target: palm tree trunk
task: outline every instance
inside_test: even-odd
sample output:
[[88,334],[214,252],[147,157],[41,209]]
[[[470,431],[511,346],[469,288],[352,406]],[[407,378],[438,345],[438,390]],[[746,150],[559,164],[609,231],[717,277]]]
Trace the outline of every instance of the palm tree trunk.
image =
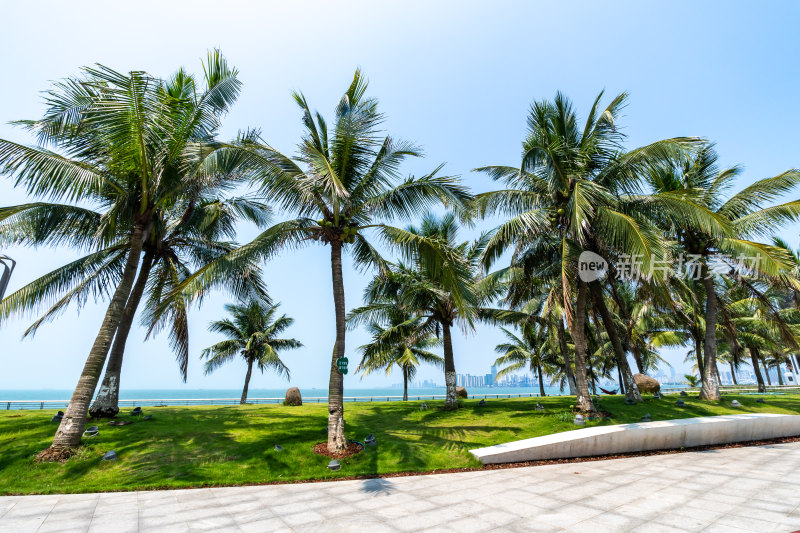
[[705,400],[711,400],[715,401],[720,399],[719,385],[716,379],[714,372],[717,362],[716,357],[717,349],[716,336],[717,314],[717,300],[715,290],[713,277],[709,274],[707,265],[703,265],[703,279],[706,295],[706,329],[705,333],[703,371],[701,374],[702,382],[699,398]]
[[80,444],[86,421],[89,406],[104,366],[114,334],[120,321],[136,275],[143,243],[151,226],[137,223],[132,234],[130,249],[122,277],[109,305],[102,324],[94,342],[68,406],[56,433],[51,448],[63,450],[76,447]]
[[701,376],[703,375],[704,367],[703,355],[702,350],[702,345],[699,336],[699,332],[697,335],[693,334],[694,343],[695,349],[695,354],[697,361],[698,367],[698,371]]
[[605,329],[611,341],[618,368],[625,383],[626,397],[636,402],[642,402],[642,398],[634,379],[628,363],[627,358],[617,331],[616,326],[605,302],[600,285],[597,281],[589,283],[592,299],[595,307],[599,312]]
[[753,367],[757,382],[758,386],[758,391],[762,393],[766,391],[766,387],[764,384],[764,380],[760,369],[758,352],[758,348],[749,348],[751,359],[751,363]]
[[240,401],[240,405],[245,405],[247,401],[248,392],[249,384],[251,378],[253,365],[253,359],[250,357],[248,357],[247,362],[248,363],[244,386],[242,394]]
[[563,317],[559,317],[557,327],[557,331],[560,349],[564,363],[564,369],[567,380],[570,395],[577,395],[577,390],[574,375],[572,369],[572,363],[568,348],[565,328],[564,326]]
[[408,401],[408,368],[405,366],[403,366],[404,391],[403,394],[403,401]]
[[782,373],[780,364],[778,363],[776,366],[777,373],[778,377],[779,385],[784,385]]
[[328,408],[329,412],[328,425],[328,452],[340,452],[346,448],[346,441],[344,433],[343,402],[343,376],[338,369],[336,360],[345,355],[345,300],[342,269],[342,241],[331,241],[331,259],[332,277],[336,327],[336,340],[333,351],[330,370]]
[[733,361],[729,361],[729,362],[731,370],[732,381],[734,385],[738,385],[737,379],[736,376],[736,370]]
[[771,381],[771,377],[769,373],[769,368],[764,360],[762,358],[761,362],[764,368],[764,373],[766,377],[767,383],[770,387],[772,385]]
[[612,297],[615,302],[624,321],[629,326],[624,329],[624,343],[623,348],[632,352],[637,368],[638,373],[645,374],[644,364],[639,347],[634,344],[631,337],[632,320],[627,308],[623,303],[618,291],[615,276],[609,275],[609,283]]
[[137,278],[117,329],[103,379],[98,394],[89,410],[89,415],[93,418],[112,418],[119,413],[119,398],[121,371],[126,342],[130,332],[133,320],[148,280],[153,261],[153,256],[152,252],[146,252]]
[[456,394],[456,372],[455,368],[450,327],[449,323],[442,321],[442,330],[445,374],[446,394],[445,409],[458,409],[458,404]]
[[645,374],[644,364],[641,353],[638,346],[633,346],[632,351],[637,368],[638,373]]
[[540,363],[537,363],[537,370],[540,393],[541,398],[546,396],[545,392],[542,372],[542,368]]
[[578,286],[576,304],[574,312],[575,319],[574,320],[572,335],[575,346],[575,374],[577,390],[576,396],[578,409],[583,412],[596,412],[590,396],[586,371],[586,365],[587,343],[585,332],[586,318],[587,288],[587,284],[578,278],[577,284]]
[[620,370],[618,366],[617,368],[618,372],[618,379],[620,391],[620,394],[626,395],[626,392],[622,375]]

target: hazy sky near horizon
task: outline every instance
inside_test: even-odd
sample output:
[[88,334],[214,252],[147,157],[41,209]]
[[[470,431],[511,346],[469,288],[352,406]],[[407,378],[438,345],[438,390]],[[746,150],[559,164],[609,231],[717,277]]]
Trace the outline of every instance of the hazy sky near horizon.
[[[491,190],[493,183],[470,169],[489,164],[518,165],[528,107],[534,99],[552,98],[558,89],[571,97],[583,118],[597,93],[604,88],[608,97],[627,90],[631,99],[621,122],[631,147],[674,136],[703,136],[716,142],[722,165],[741,164],[745,169],[740,186],[800,165],[798,83],[800,72],[796,35],[800,5],[789,2],[473,2],[469,1],[313,2],[195,2],[6,2],[0,44],[4,81],[0,91],[0,137],[27,143],[32,140],[8,121],[38,117],[43,109],[40,93],[54,80],[78,73],[79,67],[99,62],[120,71],[143,70],[165,78],[181,66],[199,74],[206,51],[217,46],[240,71],[244,87],[238,103],[224,121],[223,139],[246,127],[260,127],[265,140],[291,154],[301,134],[300,114],[289,93],[302,89],[311,105],[328,117],[359,66],[370,79],[369,94],[379,98],[390,134],[421,144],[427,156],[403,167],[406,174],[422,175],[445,162],[444,174],[458,174],[476,192]],[[297,322],[287,333],[305,343],[305,348],[285,354],[294,385],[325,387],[334,332],[328,249],[316,245],[299,252],[286,253],[263,266],[271,294]],[[73,388],[104,313],[106,301],[78,310],[73,307],[31,339],[19,340],[32,317],[16,318],[0,326],[0,389]],[[129,338],[122,378],[124,388],[240,388],[246,368],[237,362],[204,377],[199,351],[221,338],[206,331],[209,321],[220,318],[228,296],[218,292],[190,313],[191,357],[188,382],[183,386],[164,334],[144,343],[144,329],[137,326]],[[457,372],[485,374],[495,357],[494,346],[503,339],[499,330],[483,326],[454,338]],[[16,249],[1,250],[19,261],[9,292],[78,256],[69,249]],[[347,309],[361,304],[361,292],[369,277],[346,267],[345,274]],[[350,373],[344,387],[371,387],[400,382],[402,376],[377,374],[363,379]],[[5,176],[0,179],[0,205],[14,205],[28,200]],[[251,388],[284,388],[288,382],[269,374],[254,376]],[[348,335],[347,353],[355,368],[355,348],[368,338],[358,330]],[[684,349],[667,353],[668,359],[682,374]],[[418,377],[443,382],[440,370],[423,368]],[[794,246],[799,246],[797,225],[780,232]],[[242,227],[238,241],[246,242],[256,235],[254,228]]]

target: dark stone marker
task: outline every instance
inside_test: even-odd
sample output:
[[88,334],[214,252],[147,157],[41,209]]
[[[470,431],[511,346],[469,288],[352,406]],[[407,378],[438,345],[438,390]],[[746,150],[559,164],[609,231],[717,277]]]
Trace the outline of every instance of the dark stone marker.
[[765,403],[765,400],[762,398],[760,398],[755,401],[758,403]]
[[275,445],[274,448],[274,450],[279,452],[283,450],[284,449],[283,447],[279,445]]
[[142,414],[142,410],[141,407],[135,407],[130,413],[131,416],[139,416]]
[[544,410],[544,406],[539,402],[538,401],[535,407],[536,410]]
[[679,407],[685,407],[685,404],[683,400],[679,399],[680,400],[677,400],[675,405]]
[[111,450],[103,455],[102,460],[105,461],[115,461],[119,458],[118,457],[117,453],[113,450]]
[[481,399],[479,403],[478,402],[478,406],[482,407],[486,406],[486,402],[485,399]]
[[680,396],[688,396],[688,394],[684,391],[680,391]]
[[365,439],[365,445],[370,446],[375,446],[377,445],[377,441],[373,434],[369,434]]

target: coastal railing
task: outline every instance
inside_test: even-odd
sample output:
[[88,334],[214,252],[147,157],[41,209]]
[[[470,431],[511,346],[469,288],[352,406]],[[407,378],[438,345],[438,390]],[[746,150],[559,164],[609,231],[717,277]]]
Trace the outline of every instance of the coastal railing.
[[[235,405],[240,403],[240,398],[186,398],[184,399],[133,399],[119,400],[119,408],[147,407],[192,406]],[[70,400],[0,400],[0,410],[24,410],[65,409]],[[539,393],[527,392],[525,393],[500,393],[474,394],[468,395],[472,399],[504,399],[530,397],[539,397]],[[396,395],[372,395],[368,396],[347,396],[343,398],[345,402],[369,402],[402,401],[403,397]],[[721,391],[729,393],[758,394],[757,387],[746,385],[738,386],[722,386]],[[282,404],[285,398],[248,398],[247,404]],[[800,386],[767,386],[767,393],[800,392]],[[408,399],[412,401],[435,400],[442,400],[447,397],[442,394],[426,395],[409,395]],[[663,387],[662,392],[669,394],[676,394],[681,391],[698,392],[698,388],[673,388]],[[327,403],[327,396],[303,397],[303,403]]]
[[[147,406],[152,407],[220,405],[236,405],[240,404],[240,398],[191,398],[187,399],[135,399],[119,400],[118,404],[120,408],[127,407]],[[27,409],[64,409],[69,404],[69,400],[2,400],[0,404],[0,409],[12,410]],[[368,396],[347,396],[342,398],[346,402],[371,402],[402,401],[404,396],[388,395],[372,395]],[[502,399],[524,397],[538,397],[539,393],[504,393],[500,394],[481,394],[469,395],[473,399]],[[274,398],[247,398],[247,404],[281,404],[285,399],[281,397]],[[447,395],[427,395],[408,395],[409,401],[440,400],[445,399]],[[303,397],[303,403],[327,403],[328,396],[321,397]]]

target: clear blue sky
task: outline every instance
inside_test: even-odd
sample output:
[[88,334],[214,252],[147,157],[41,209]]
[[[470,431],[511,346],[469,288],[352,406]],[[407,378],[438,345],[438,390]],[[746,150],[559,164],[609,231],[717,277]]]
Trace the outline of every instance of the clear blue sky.
[[[800,165],[797,24],[800,6],[790,2],[477,2],[459,1],[346,2],[130,2],[92,5],[88,2],[17,2],[5,4],[0,44],[4,82],[0,91],[0,137],[29,142],[24,133],[7,125],[10,120],[38,117],[43,109],[39,94],[53,80],[77,73],[80,66],[99,62],[119,70],[139,69],[166,77],[181,65],[197,72],[206,50],[217,46],[240,71],[244,86],[240,101],[225,121],[224,138],[245,127],[259,127],[270,144],[292,153],[301,132],[298,112],[289,92],[301,88],[312,105],[328,115],[359,65],[370,78],[370,93],[380,99],[390,133],[422,144],[428,157],[407,165],[406,172],[419,175],[446,161],[445,172],[459,175],[477,192],[489,190],[493,184],[469,170],[482,164],[518,164],[527,110],[533,99],[550,98],[560,89],[572,98],[583,114],[601,88],[612,94],[627,90],[632,96],[622,122],[632,147],[679,134],[703,136],[715,141],[723,163],[745,165],[742,184]],[[285,255],[264,266],[271,292],[297,324],[288,331],[307,347],[285,356],[295,385],[325,387],[334,334],[328,250],[317,247]],[[19,341],[31,317],[11,321],[0,328],[0,389],[43,388],[72,389],[106,308],[104,304],[69,310],[56,322],[41,329],[35,340]],[[178,388],[179,373],[163,336],[144,343],[144,331],[138,327],[130,337],[123,373],[123,388]],[[219,339],[205,330],[209,321],[220,317],[227,295],[216,294],[191,314],[190,388],[236,388],[241,386],[245,367],[234,364],[206,378],[197,357],[201,349]],[[458,372],[485,374],[501,336],[491,328],[482,327],[454,341]],[[75,257],[69,249],[4,250],[20,261],[10,291]],[[367,278],[349,269],[345,273],[347,308],[358,305]],[[400,381],[400,375],[359,378],[349,374],[345,387],[379,386]],[[26,201],[4,178],[0,182],[0,204],[9,205]],[[257,375],[250,387],[267,388],[287,386],[278,377]],[[367,339],[362,332],[349,335],[347,352],[353,361],[353,349]],[[797,247],[798,227],[789,227],[781,235]],[[669,361],[682,371],[683,350],[669,354]],[[425,369],[418,375],[443,381],[437,370]],[[241,243],[254,236],[253,228],[241,228]]]

